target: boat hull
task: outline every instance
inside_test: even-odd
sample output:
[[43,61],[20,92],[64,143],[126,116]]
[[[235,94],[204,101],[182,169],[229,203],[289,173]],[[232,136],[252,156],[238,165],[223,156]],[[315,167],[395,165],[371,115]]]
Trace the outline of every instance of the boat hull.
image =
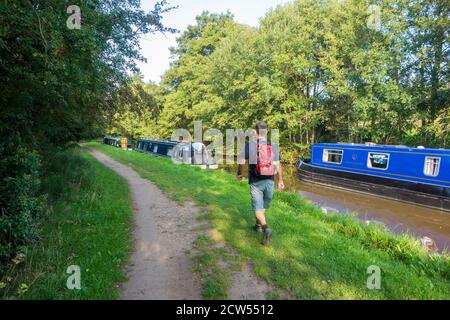
[[450,212],[450,188],[392,179],[378,177],[355,173],[346,172],[316,167],[301,159],[297,166],[299,178],[304,181],[358,192],[410,203],[433,208]]

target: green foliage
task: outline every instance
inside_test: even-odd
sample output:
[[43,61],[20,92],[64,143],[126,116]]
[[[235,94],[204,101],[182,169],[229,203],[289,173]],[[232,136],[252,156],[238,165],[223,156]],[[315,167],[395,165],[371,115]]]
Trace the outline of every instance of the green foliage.
[[[41,222],[39,229],[41,236],[39,241],[24,248],[20,259],[15,258],[6,271],[4,276],[0,276],[0,281],[5,287],[0,289],[0,296],[4,299],[16,298],[31,299],[113,299],[120,297],[117,283],[125,279],[124,269],[132,244],[130,234],[132,226],[132,206],[127,184],[125,180],[101,164],[91,156],[75,147],[56,152],[48,166],[49,172],[43,180],[43,188],[50,197],[52,204],[49,208],[49,215]],[[66,270],[70,265],[79,265],[81,270],[81,290],[68,290],[66,286],[67,277]]]
[[40,194],[40,185],[41,181],[40,170],[40,159],[37,153],[22,145],[20,140],[15,136],[11,136],[0,143],[0,148],[2,155],[0,159],[0,175],[2,179],[0,183],[0,207],[1,211],[0,218],[0,276],[3,271],[3,265],[15,254],[16,250],[25,245],[30,241],[36,238],[36,220],[39,219],[45,204],[45,196]]
[[107,118],[109,122],[108,133],[115,135],[125,135],[128,137],[152,137],[156,138],[160,137],[157,124],[158,118],[162,108],[161,97],[162,95],[160,86],[150,83],[145,85],[140,76],[133,76],[126,84],[121,87],[114,104],[115,114]]
[[206,120],[207,115],[212,112],[216,112],[216,103],[220,103],[212,91],[213,87],[210,71],[213,65],[211,57],[217,47],[227,35],[230,29],[235,25],[229,13],[219,15],[206,12],[197,17],[197,24],[188,28],[177,40],[178,47],[171,49],[173,57],[176,58],[171,68],[164,76],[162,84],[164,94],[163,101],[164,105],[159,120],[160,135],[169,139],[174,129],[188,127],[196,120]]
[[[298,0],[271,10],[261,21],[258,29],[237,24],[229,14],[220,15],[204,13],[197,18],[197,22],[178,38],[178,46],[172,49],[174,61],[163,78],[158,99],[162,105],[155,136],[169,138],[174,128],[192,128],[193,121],[202,120],[205,128],[250,128],[258,120],[265,120],[271,127],[280,129],[282,151],[288,159],[294,154],[300,155],[309,143],[326,141],[371,142],[393,144],[426,145],[432,147],[448,147],[450,119],[448,115],[450,104],[448,85],[449,31],[449,7],[442,0],[381,0],[370,3],[364,0],[326,1]],[[381,11],[380,29],[371,28],[367,21],[371,18],[368,4],[377,4]]]
[[72,30],[66,27],[68,1],[52,0],[48,1],[4,1],[0,3],[3,31],[0,42],[2,49],[0,59],[0,89],[3,94],[0,98],[1,109],[0,120],[5,134],[15,131],[20,133],[26,141],[62,143],[97,134],[103,122],[104,112],[112,113],[119,85],[128,79],[128,73],[136,70],[136,61],[145,60],[139,53],[139,35],[159,31],[172,31],[163,27],[161,23],[161,12],[167,12],[166,1],[158,2],[153,12],[147,13],[140,10],[140,0],[129,0],[116,3],[101,0],[91,1],[78,1],[82,16],[81,29]]
[[69,142],[95,136],[105,129],[109,113],[113,115],[118,105],[114,103],[121,97],[121,88],[128,83],[129,73],[137,70],[135,62],[144,60],[139,51],[140,35],[157,32],[174,32],[161,24],[162,14],[171,10],[166,0],[158,1],[153,11],[146,13],[141,9],[139,0],[129,0],[117,2],[102,0],[80,0],[75,3],[81,10],[81,29],[71,29],[67,28],[67,8],[74,3],[66,0],[54,0],[18,1],[0,0],[0,137],[0,191],[2,195],[0,202],[0,266],[13,255],[18,248],[34,237],[34,226],[39,220],[44,198],[40,192],[40,161],[47,162],[51,157],[55,147],[63,147]]

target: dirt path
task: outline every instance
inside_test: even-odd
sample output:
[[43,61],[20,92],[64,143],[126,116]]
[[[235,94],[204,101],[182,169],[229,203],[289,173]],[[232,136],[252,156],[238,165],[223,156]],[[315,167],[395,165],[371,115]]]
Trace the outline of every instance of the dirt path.
[[191,204],[180,205],[169,199],[151,182],[142,178],[130,167],[123,165],[98,151],[92,149],[88,151],[99,161],[126,179],[129,185],[133,203],[134,215],[134,249],[130,259],[127,273],[128,279],[122,285],[122,299],[140,300],[147,299],[155,300],[172,299],[201,299],[201,293],[200,284],[193,270],[194,264],[190,255],[193,248],[193,242],[196,236],[194,232],[188,232],[198,224],[195,219],[197,209]]

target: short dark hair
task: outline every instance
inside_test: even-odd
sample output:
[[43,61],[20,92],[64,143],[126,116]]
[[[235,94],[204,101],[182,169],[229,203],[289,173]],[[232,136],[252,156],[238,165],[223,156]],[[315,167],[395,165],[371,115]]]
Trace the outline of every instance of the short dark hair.
[[257,134],[260,134],[261,131],[265,131],[266,135],[267,134],[268,128],[267,124],[265,122],[261,121],[256,123],[255,127]]

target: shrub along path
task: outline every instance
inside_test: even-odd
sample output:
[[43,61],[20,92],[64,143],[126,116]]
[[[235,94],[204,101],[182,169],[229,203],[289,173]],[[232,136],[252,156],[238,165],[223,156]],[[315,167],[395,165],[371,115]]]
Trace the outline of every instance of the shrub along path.
[[[36,225],[36,233],[39,237],[21,249],[21,254],[9,264],[5,275],[0,278],[0,299],[31,299],[46,300],[75,299],[92,300],[117,299],[120,295],[119,283],[125,280],[124,270],[132,247],[131,235],[133,211],[127,181],[100,163],[87,152],[76,147],[71,147],[66,149],[56,150],[47,160],[45,174],[42,180],[42,191],[48,198],[46,208]],[[73,277],[78,278],[79,288],[68,288],[67,283],[72,283]],[[79,266],[78,276],[71,271],[67,273],[71,266]]]
[[117,162],[97,150],[90,150],[91,154],[99,161],[123,177],[128,182],[131,194],[134,212],[134,249],[129,262],[127,273],[128,278],[122,285],[122,299],[199,299],[201,291],[199,283],[196,279],[194,271],[194,263],[190,256],[196,235],[188,231],[199,224],[195,217],[197,210],[193,205],[186,204],[182,206],[169,199],[151,182],[142,178],[131,168]]

